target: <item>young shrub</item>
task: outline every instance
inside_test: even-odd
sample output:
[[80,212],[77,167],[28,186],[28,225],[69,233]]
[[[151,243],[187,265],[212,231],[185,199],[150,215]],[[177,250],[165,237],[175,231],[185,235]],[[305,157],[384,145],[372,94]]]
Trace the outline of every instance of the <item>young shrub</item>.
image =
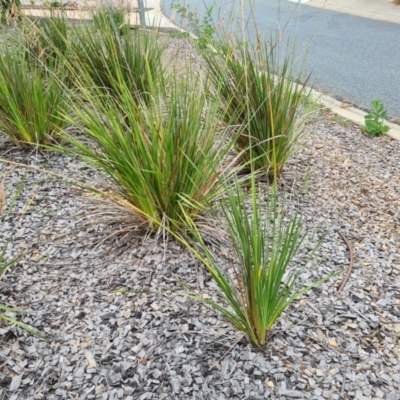
[[[13,208],[25,184],[25,179],[22,179],[19,185],[15,188],[15,192],[6,208],[6,195],[3,182],[0,182],[0,232],[1,232],[8,219],[12,214]],[[35,336],[43,338],[44,337],[31,327],[25,324],[11,316],[4,313],[22,313],[22,310],[0,304],[0,319],[18,326]],[[7,259],[6,254],[7,248],[12,238],[12,234],[8,229],[7,235],[9,236],[7,241],[0,249],[0,280],[2,279],[6,271],[18,262],[22,256],[22,255],[12,258],[11,260]]]
[[183,212],[191,218],[195,219],[219,192],[222,169],[227,148],[215,146],[217,125],[217,100],[208,104],[199,84],[175,81],[171,85],[168,97],[152,97],[149,105],[140,97],[135,100],[128,83],[120,83],[118,104],[102,93],[101,89],[94,90],[81,87],[82,95],[74,110],[77,116],[74,122],[93,143],[70,136],[66,139],[74,145],[76,153],[105,173],[114,184],[116,191],[104,194],[109,198],[132,213],[132,221],[144,225],[147,229],[156,230],[162,225],[168,226],[171,231],[179,233],[185,229],[185,220],[181,218]]
[[152,93],[163,87],[163,67],[161,63],[161,56],[163,52],[163,46],[159,43],[155,34],[150,32],[142,32],[138,30],[123,32],[122,36],[118,28],[107,19],[107,14],[101,14],[95,25],[95,30],[90,26],[82,26],[78,29],[74,29],[72,46],[71,51],[73,55],[70,62],[70,67],[73,71],[77,86],[86,85],[94,85],[105,93],[119,100],[121,86],[130,88],[133,99],[140,97],[149,101]]
[[239,127],[240,132],[236,143],[237,149],[241,152],[243,162],[247,163],[252,160],[255,169],[265,169],[268,174],[277,176],[295,149],[301,130],[298,124],[298,110],[304,99],[303,90],[305,85],[298,87],[291,79],[291,61],[287,57],[279,69],[276,50],[273,46],[259,42],[256,46],[242,41],[237,38],[231,42],[223,39],[218,48],[218,52],[209,52],[205,54],[209,75],[215,86],[219,91],[225,106],[224,119],[227,124]]
[[204,49],[213,44],[214,38],[216,34],[216,28],[214,24],[212,15],[214,7],[212,6],[206,6],[205,8],[204,16],[201,18],[198,12],[197,7],[193,7],[185,1],[177,0],[173,0],[170,7],[174,11],[180,16],[180,21],[177,23],[187,31],[190,32],[196,36],[195,42],[200,49]]
[[391,129],[384,123],[387,113],[383,104],[380,100],[375,100],[371,102],[373,107],[372,111],[365,116],[365,125],[363,129],[364,131],[372,136],[379,136],[384,135]]
[[236,190],[227,187],[227,200],[219,204],[223,214],[219,217],[219,225],[226,228],[226,235],[230,241],[234,262],[229,268],[221,267],[217,258],[208,248],[202,236],[193,223],[191,227],[192,238],[183,243],[197,256],[211,274],[220,291],[223,300],[221,304],[199,296],[190,296],[208,304],[223,315],[236,328],[246,333],[255,346],[264,346],[268,339],[268,334],[276,321],[285,309],[301,295],[329,278],[325,278],[307,287],[299,287],[298,278],[314,255],[320,244],[319,242],[309,254],[304,266],[296,269],[291,265],[293,260],[298,254],[305,239],[301,214],[297,214],[288,221],[282,216],[282,209],[279,205],[276,192],[264,194],[256,188],[255,176],[253,172],[249,198],[242,187],[236,182]]

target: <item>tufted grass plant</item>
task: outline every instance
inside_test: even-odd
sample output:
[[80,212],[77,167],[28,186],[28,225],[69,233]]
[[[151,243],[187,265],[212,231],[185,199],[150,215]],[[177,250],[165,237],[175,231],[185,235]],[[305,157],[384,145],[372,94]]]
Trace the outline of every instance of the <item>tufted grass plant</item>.
[[28,18],[24,18],[21,30],[22,39],[25,46],[27,59],[35,66],[42,64],[54,71],[64,70],[62,60],[68,56],[68,42],[70,39],[70,24],[64,15],[56,15],[53,13],[48,17],[36,20],[32,20]]
[[240,127],[241,131],[236,144],[237,149],[241,152],[243,163],[253,162],[256,170],[263,169],[271,176],[278,176],[286,162],[295,150],[297,142],[301,133],[301,125],[298,118],[298,112],[306,96],[304,92],[304,85],[299,86],[292,81],[291,58],[286,58],[280,66],[277,47],[259,39],[256,44],[241,40],[237,36],[231,40],[221,38],[217,47],[218,51],[204,53],[205,57],[208,73],[215,87],[219,91],[226,110],[223,117],[227,124]]
[[18,21],[21,17],[21,1],[19,0],[2,0],[0,4],[0,22],[9,26],[10,22],[14,22]]
[[101,30],[103,29],[105,23],[110,25],[113,30],[117,30],[121,35],[128,33],[130,31],[130,27],[127,21],[129,17],[129,10],[125,8],[102,5],[93,15],[93,23],[96,29]]
[[43,145],[59,140],[59,134],[66,125],[64,114],[68,108],[65,99],[64,93],[59,84],[59,78],[46,69],[43,65],[38,67],[32,67],[31,63],[25,58],[25,48],[23,44],[18,44],[14,41],[6,42],[0,48],[2,55],[0,59],[0,130],[4,133],[16,144],[22,146]]
[[168,95],[162,94],[145,99],[140,96],[135,98],[129,83],[121,81],[119,89],[119,102],[117,103],[99,88],[80,86],[81,95],[76,101],[72,123],[80,128],[87,139],[81,140],[71,135],[65,138],[73,145],[75,153],[97,168],[104,172],[114,186],[115,190],[106,194],[108,198],[131,213],[133,222],[153,231],[164,225],[174,232],[185,231],[186,219],[182,217],[183,213],[195,220],[221,191],[220,182],[224,173],[225,154],[229,149],[229,139],[225,146],[216,146],[216,139],[222,140],[223,134],[217,136],[219,121],[216,116],[219,105],[218,99],[207,99],[203,92],[202,82],[189,71],[186,78],[171,80]]
[[[11,193],[9,204],[7,206],[6,203],[7,197],[4,182],[4,178],[0,184],[0,231],[4,230],[4,226],[8,226],[10,217],[16,217],[13,214],[13,210],[25,184],[26,179],[26,175],[13,190],[13,194]],[[28,325],[16,319],[12,315],[17,313],[19,314],[24,312],[19,309],[0,304],[0,319],[13,324],[23,329],[33,335],[38,337],[43,338],[41,334]],[[7,255],[7,250],[12,238],[13,230],[8,229],[6,235],[6,242],[0,249],[0,280],[2,279],[7,270],[17,263],[22,258],[22,254],[10,259]],[[22,214],[23,215],[29,207],[33,197],[32,197]]]
[[209,305],[224,316],[237,329],[247,334],[252,343],[259,347],[266,344],[268,336],[276,321],[289,305],[307,291],[330,278],[326,277],[306,287],[300,286],[298,278],[313,258],[321,243],[320,240],[308,254],[302,267],[294,267],[294,259],[299,253],[306,239],[301,214],[298,213],[288,219],[283,213],[284,209],[278,198],[277,189],[270,189],[266,194],[256,186],[256,174],[252,172],[250,194],[236,180],[236,187],[226,187],[227,201],[220,202],[221,214],[215,216],[219,222],[219,226],[225,227],[230,246],[228,250],[231,254],[229,267],[220,266],[221,260],[209,248],[204,237],[193,223],[191,226],[191,238],[184,243],[198,258],[211,274],[219,289],[223,302],[216,302],[198,295],[190,296]]
[[[146,101],[150,101],[151,94],[163,87],[164,70],[161,61],[164,47],[157,39],[157,35],[153,32],[145,32],[137,30],[122,29],[110,20],[107,11],[97,15],[96,23],[92,25],[83,25],[73,29],[73,41],[71,41],[71,52],[70,65],[74,70],[75,80],[85,80],[85,86],[95,86],[118,102],[120,97],[126,94],[124,90],[128,87],[132,94],[133,99],[140,97]],[[78,87],[84,82],[78,82]],[[119,91],[122,86],[123,93]]]

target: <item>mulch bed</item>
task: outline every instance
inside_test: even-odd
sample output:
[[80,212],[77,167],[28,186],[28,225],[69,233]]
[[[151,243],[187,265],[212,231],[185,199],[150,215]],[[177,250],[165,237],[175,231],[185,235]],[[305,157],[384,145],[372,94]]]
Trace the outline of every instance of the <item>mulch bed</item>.
[[[33,337],[15,326],[0,321],[0,399],[293,399],[400,399],[400,143],[387,137],[373,138],[364,135],[356,125],[342,126],[327,112],[306,124],[307,133],[299,152],[289,160],[280,183],[290,194],[287,202],[302,209],[307,229],[328,232],[316,258],[325,257],[320,264],[315,263],[300,277],[306,283],[342,269],[342,274],[306,294],[286,311],[276,325],[265,349],[254,348],[241,333],[236,331],[211,309],[182,295],[185,290],[180,281],[196,292],[206,292],[215,298],[217,291],[207,272],[186,250],[173,241],[165,243],[159,238],[146,238],[139,232],[123,237],[107,237],[116,228],[100,222],[94,211],[102,210],[85,195],[39,170],[28,170],[28,184],[17,203],[17,210],[21,210],[35,192],[35,201],[21,220],[8,252],[10,256],[24,250],[26,256],[0,280],[0,303],[23,309],[25,313],[19,318],[46,336],[46,341]],[[16,148],[3,137],[0,146],[0,157],[61,173],[79,180],[103,182],[101,176],[90,171],[85,164],[70,157],[52,153],[27,152]],[[1,174],[6,173],[6,185],[16,185],[25,172],[24,168],[0,162]],[[341,235],[347,238],[354,253],[354,268],[343,291],[338,294],[337,290],[349,265],[349,250]],[[0,233],[0,245],[6,241],[7,225]]]

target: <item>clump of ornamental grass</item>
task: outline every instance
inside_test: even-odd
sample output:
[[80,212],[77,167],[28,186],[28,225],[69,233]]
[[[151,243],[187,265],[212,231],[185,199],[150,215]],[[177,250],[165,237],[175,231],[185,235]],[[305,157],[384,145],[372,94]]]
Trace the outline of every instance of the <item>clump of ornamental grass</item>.
[[137,30],[120,30],[118,26],[110,21],[105,12],[98,16],[97,22],[93,25],[86,25],[73,29],[73,41],[71,41],[71,55],[68,61],[74,75],[74,79],[82,82],[77,82],[77,86],[88,85],[96,86],[108,95],[119,101],[119,97],[126,95],[120,93],[120,87],[129,88],[133,99],[140,97],[143,101],[150,101],[152,92],[162,89],[164,75],[161,57],[164,47],[157,40],[157,35],[151,32],[144,32]]
[[25,48],[23,44],[19,44],[14,41],[5,41],[0,50],[3,54],[0,58],[0,130],[4,133],[15,143],[22,146],[39,145],[48,144],[59,139],[59,134],[66,125],[64,115],[67,109],[64,93],[59,84],[60,78],[56,76],[43,65],[32,67],[31,62],[25,58]]
[[144,98],[133,94],[129,82],[120,81],[118,103],[103,93],[101,88],[87,88],[83,85],[77,89],[82,93],[75,101],[73,124],[80,127],[87,140],[80,140],[72,135],[65,138],[74,146],[74,152],[104,173],[114,185],[114,190],[103,194],[117,204],[132,214],[132,221],[151,230],[156,230],[164,224],[173,232],[182,232],[185,228],[186,220],[181,217],[184,214],[195,220],[220,192],[226,152],[229,148],[229,140],[225,146],[215,146],[218,125],[217,112],[219,104],[218,99],[210,100],[204,95],[201,83],[188,72],[187,79],[170,81],[168,96],[162,94]]
[[[10,196],[10,199],[7,206],[6,203],[7,198],[4,183],[4,179],[0,184],[0,231],[2,231],[10,218],[15,216],[13,214],[13,210],[25,184],[25,177],[20,182],[18,186],[14,188],[14,194]],[[13,316],[15,314],[20,314],[24,312],[19,309],[0,304],[0,319],[13,324],[25,330],[35,336],[43,338],[43,336],[30,326],[20,321]],[[7,257],[7,250],[12,238],[13,230],[8,229],[6,236],[6,242],[0,250],[0,280],[2,279],[8,269],[17,263],[21,259],[23,255],[20,255],[13,258]],[[29,207],[33,199],[33,196],[19,217],[21,219]]]
[[18,21],[21,17],[21,1],[19,0],[2,0],[0,3],[0,23],[9,25],[11,23],[9,22],[14,22]]
[[[236,147],[241,153],[243,163],[254,162],[254,170],[263,169],[270,175],[279,175],[283,167],[296,148],[297,142],[301,133],[301,125],[298,120],[299,110],[304,101],[304,85],[299,86],[292,81],[292,66],[290,57],[285,59],[279,67],[278,48],[260,40],[254,45],[236,37],[234,40],[221,39],[217,46],[218,50],[205,53],[208,74],[214,85],[218,90],[225,106],[223,118],[226,124],[241,127],[236,143]],[[252,149],[253,157],[249,156]]]
[[129,10],[125,8],[109,6],[103,5],[94,13],[92,19],[94,27],[98,30],[102,30],[105,24],[107,24],[114,30],[118,31],[121,35],[128,33],[130,30],[130,26],[128,22],[129,14]]
[[17,40],[22,40],[25,46],[27,59],[35,66],[42,64],[54,71],[63,70],[63,59],[68,57],[68,40],[70,40],[70,30],[69,23],[64,15],[55,16],[52,12],[50,17],[32,21],[31,19],[25,17],[21,29],[21,37],[17,36]]
[[228,269],[222,266],[219,258],[210,250],[205,237],[189,219],[191,238],[182,242],[190,249],[209,271],[218,287],[222,299],[219,303],[198,295],[191,295],[190,297],[203,301],[220,313],[235,327],[246,334],[256,346],[264,346],[268,339],[268,335],[276,321],[288,306],[308,290],[326,281],[329,277],[324,278],[306,287],[300,286],[298,278],[313,258],[322,241],[317,243],[307,256],[302,267],[295,267],[292,262],[299,254],[306,239],[302,216],[298,213],[289,219],[283,215],[283,206],[279,201],[276,189],[269,190],[266,196],[261,189],[256,186],[256,176],[253,171],[249,193],[236,181],[236,188],[225,187],[227,198],[219,204],[220,213],[215,215],[218,225],[227,229],[224,235],[229,239],[232,258]]

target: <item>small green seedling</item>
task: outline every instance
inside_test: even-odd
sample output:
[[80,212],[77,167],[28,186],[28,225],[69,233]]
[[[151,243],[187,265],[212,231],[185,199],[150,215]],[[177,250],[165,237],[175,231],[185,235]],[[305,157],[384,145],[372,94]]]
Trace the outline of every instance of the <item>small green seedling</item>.
[[363,129],[364,131],[373,136],[380,136],[386,134],[390,128],[384,123],[387,113],[382,102],[379,100],[373,100],[372,103],[373,107],[372,111],[365,116],[365,125]]

